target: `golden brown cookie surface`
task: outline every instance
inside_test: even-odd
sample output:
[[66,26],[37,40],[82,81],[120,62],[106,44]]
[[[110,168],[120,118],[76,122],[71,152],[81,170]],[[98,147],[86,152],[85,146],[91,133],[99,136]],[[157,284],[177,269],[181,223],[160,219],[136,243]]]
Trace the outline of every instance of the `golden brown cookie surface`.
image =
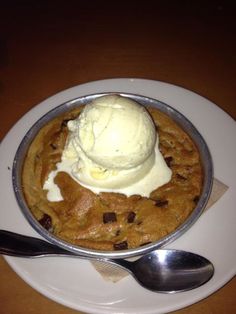
[[129,197],[116,193],[101,193],[97,195],[77,183],[66,172],[59,172],[55,178],[55,182],[61,190],[63,201],[55,202],[48,202],[46,192],[42,187],[50,172],[60,160],[68,133],[66,122],[77,117],[81,109],[80,107],[53,120],[40,130],[30,147],[24,163],[22,178],[25,197],[30,208],[37,220],[56,235],[70,242],[84,247],[102,250],[117,250],[137,247],[158,240],[174,230],[183,223],[195,207],[202,188],[202,170],[198,152],[192,140],[176,123],[165,114],[154,108],[148,109],[157,127],[160,141],[159,147],[167,163],[172,170],[172,177],[170,182],[155,190],[151,194],[149,199],[136,195]]

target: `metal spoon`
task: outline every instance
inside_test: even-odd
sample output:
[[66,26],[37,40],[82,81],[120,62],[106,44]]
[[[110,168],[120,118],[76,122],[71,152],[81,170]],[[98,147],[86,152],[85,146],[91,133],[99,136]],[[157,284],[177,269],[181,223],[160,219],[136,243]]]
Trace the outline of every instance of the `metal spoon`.
[[[107,259],[93,258],[96,260],[119,266],[127,271],[144,287],[155,292],[170,293],[185,291],[196,288],[204,284],[213,276],[214,268],[211,262],[205,258],[196,254],[184,251],[178,250],[161,249],[150,252],[133,262],[122,259]],[[0,254],[22,257],[66,256],[77,257],[85,259],[89,257],[79,255],[63,249],[43,240],[18,234],[0,229]]]

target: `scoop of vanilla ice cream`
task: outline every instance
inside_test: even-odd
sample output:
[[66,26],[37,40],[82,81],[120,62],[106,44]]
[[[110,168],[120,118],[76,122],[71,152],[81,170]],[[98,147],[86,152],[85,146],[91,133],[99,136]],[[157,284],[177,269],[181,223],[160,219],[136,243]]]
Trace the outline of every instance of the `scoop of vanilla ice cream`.
[[74,132],[73,139],[90,160],[99,165],[105,168],[116,169],[130,169],[139,165],[145,161],[152,154],[156,139],[156,132],[153,121],[148,113],[143,106],[141,106],[129,98],[126,98],[116,95],[106,96],[98,98],[86,107],[77,120],[69,122],[68,126],[70,131]]
[[68,122],[69,135],[62,156],[62,161],[57,165],[58,170],[51,173],[45,184],[44,188],[49,190],[49,194],[52,195],[51,200],[55,200],[54,194],[59,194],[53,192],[53,179],[57,171],[63,171],[67,172],[82,185],[97,193],[102,191],[123,193],[127,195],[138,194],[148,197],[151,191],[169,181],[171,177],[171,171],[167,166],[161,153],[158,148],[159,138],[154,124],[151,117],[145,108],[129,98],[117,95],[101,96],[88,104],[87,104],[77,119]]
[[150,170],[154,163],[155,159],[154,148],[157,136],[154,124],[148,112],[141,106],[129,98],[126,98],[117,95],[103,96],[88,104],[77,119],[69,122],[68,127],[71,132],[62,158],[73,158],[77,159],[72,170],[74,176],[82,183],[98,187],[113,188],[118,188],[126,186],[140,179]]

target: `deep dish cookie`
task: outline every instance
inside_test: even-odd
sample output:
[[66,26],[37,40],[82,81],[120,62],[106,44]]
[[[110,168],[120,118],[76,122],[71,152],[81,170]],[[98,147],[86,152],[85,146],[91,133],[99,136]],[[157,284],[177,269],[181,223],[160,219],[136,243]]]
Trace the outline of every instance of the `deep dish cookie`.
[[33,214],[42,225],[57,236],[67,241],[80,246],[100,250],[120,250],[130,248],[135,248],[160,239],[173,231],[186,220],[196,206],[202,189],[203,173],[199,153],[192,139],[168,116],[155,108],[148,108],[155,124],[159,135],[159,147],[168,165],[172,171],[171,181],[152,192],[149,198],[138,195],[127,197],[123,194],[103,192],[96,194],[82,186],[64,172],[59,172],[55,179],[63,197],[63,201],[51,202],[47,201],[47,191],[43,190],[44,183],[49,174],[60,160],[68,134],[67,121],[75,118],[80,114],[82,107],[79,107],[54,119],[41,129],[29,147],[24,163],[22,177],[23,191],[28,205]]

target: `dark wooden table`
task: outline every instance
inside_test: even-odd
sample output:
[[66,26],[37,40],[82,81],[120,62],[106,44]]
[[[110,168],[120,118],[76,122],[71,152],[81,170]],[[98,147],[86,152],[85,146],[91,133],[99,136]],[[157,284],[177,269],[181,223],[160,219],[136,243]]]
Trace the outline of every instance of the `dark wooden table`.
[[[10,1],[0,1],[0,99],[1,111],[0,140],[4,137],[8,131],[20,117],[38,103],[50,96],[69,87],[90,81],[108,78],[131,77],[159,80],[178,85],[198,93],[214,102],[236,119],[236,108],[235,104],[236,92],[235,76],[236,70],[235,19],[235,6],[224,1],[113,1],[111,5],[108,1]],[[32,314],[45,313],[70,314],[78,312],[51,301],[34,290],[16,275],[4,260],[0,257],[0,312],[4,314]],[[234,313],[236,306],[236,278],[233,278],[228,284],[206,299],[185,309],[175,312],[179,314],[211,314]]]

